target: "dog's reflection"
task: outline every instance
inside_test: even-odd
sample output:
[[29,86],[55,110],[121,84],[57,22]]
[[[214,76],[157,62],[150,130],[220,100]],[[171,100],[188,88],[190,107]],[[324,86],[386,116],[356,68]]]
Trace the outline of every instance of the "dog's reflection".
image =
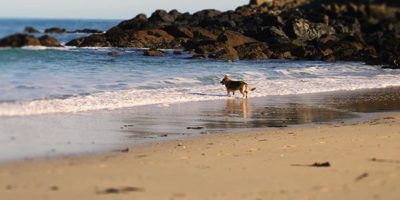
[[248,104],[247,99],[243,99],[237,100],[239,99],[233,99],[229,98],[228,100],[227,98],[225,109],[225,115],[228,116],[237,115],[241,116],[246,119],[246,118],[250,117],[251,112],[251,108],[249,108]]

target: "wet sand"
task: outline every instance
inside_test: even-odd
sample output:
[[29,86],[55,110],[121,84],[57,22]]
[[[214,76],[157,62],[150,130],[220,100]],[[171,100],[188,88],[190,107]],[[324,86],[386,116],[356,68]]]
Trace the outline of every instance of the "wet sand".
[[21,161],[0,165],[0,199],[61,199],[224,199],[390,199],[399,200],[400,182],[400,113],[389,113],[372,119],[354,123],[314,125],[309,127],[285,128],[272,128],[267,130],[233,134],[223,134],[207,135],[202,137],[151,144],[102,155],[58,158],[49,160]]
[[107,152],[119,149],[148,143],[179,139],[202,135],[253,131],[281,127],[295,127],[299,125],[337,123],[366,119],[376,112],[395,111],[400,109],[400,88],[387,88],[357,91],[348,91],[329,93],[263,97],[244,100],[239,97],[213,101],[182,103],[177,104],[144,106],[110,111],[109,110],[92,112],[41,115],[35,116],[0,118],[0,162],[24,159],[51,158],[59,156]]

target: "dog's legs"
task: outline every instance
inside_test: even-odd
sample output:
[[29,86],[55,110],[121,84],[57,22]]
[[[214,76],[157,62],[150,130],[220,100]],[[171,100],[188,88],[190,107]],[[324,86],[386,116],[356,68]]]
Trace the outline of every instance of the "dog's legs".
[[247,98],[247,86],[245,85],[246,86],[242,86],[244,87],[240,89],[240,91],[243,96],[242,98]]
[[240,92],[241,93],[243,97],[241,98],[245,98],[246,97],[247,99],[247,95],[245,94],[245,90],[241,89]]

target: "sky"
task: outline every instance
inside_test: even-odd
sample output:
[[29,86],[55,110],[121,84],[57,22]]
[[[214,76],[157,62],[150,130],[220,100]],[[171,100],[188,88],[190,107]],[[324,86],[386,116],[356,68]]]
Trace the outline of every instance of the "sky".
[[199,10],[212,8],[217,9],[222,11],[235,9],[237,7],[248,3],[250,0],[0,0],[1,4],[0,9],[0,18],[51,18],[64,19],[68,18],[89,19],[129,19],[140,13],[144,13],[150,15],[155,9],[162,9],[166,10],[177,9],[181,12],[190,12],[192,13]]

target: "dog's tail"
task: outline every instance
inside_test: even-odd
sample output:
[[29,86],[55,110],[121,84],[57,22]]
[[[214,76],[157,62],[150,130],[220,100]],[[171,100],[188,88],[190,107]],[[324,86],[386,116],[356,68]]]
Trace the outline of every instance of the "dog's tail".
[[254,88],[250,88],[249,85],[246,84],[246,92],[251,91],[252,91],[256,90],[255,86]]

